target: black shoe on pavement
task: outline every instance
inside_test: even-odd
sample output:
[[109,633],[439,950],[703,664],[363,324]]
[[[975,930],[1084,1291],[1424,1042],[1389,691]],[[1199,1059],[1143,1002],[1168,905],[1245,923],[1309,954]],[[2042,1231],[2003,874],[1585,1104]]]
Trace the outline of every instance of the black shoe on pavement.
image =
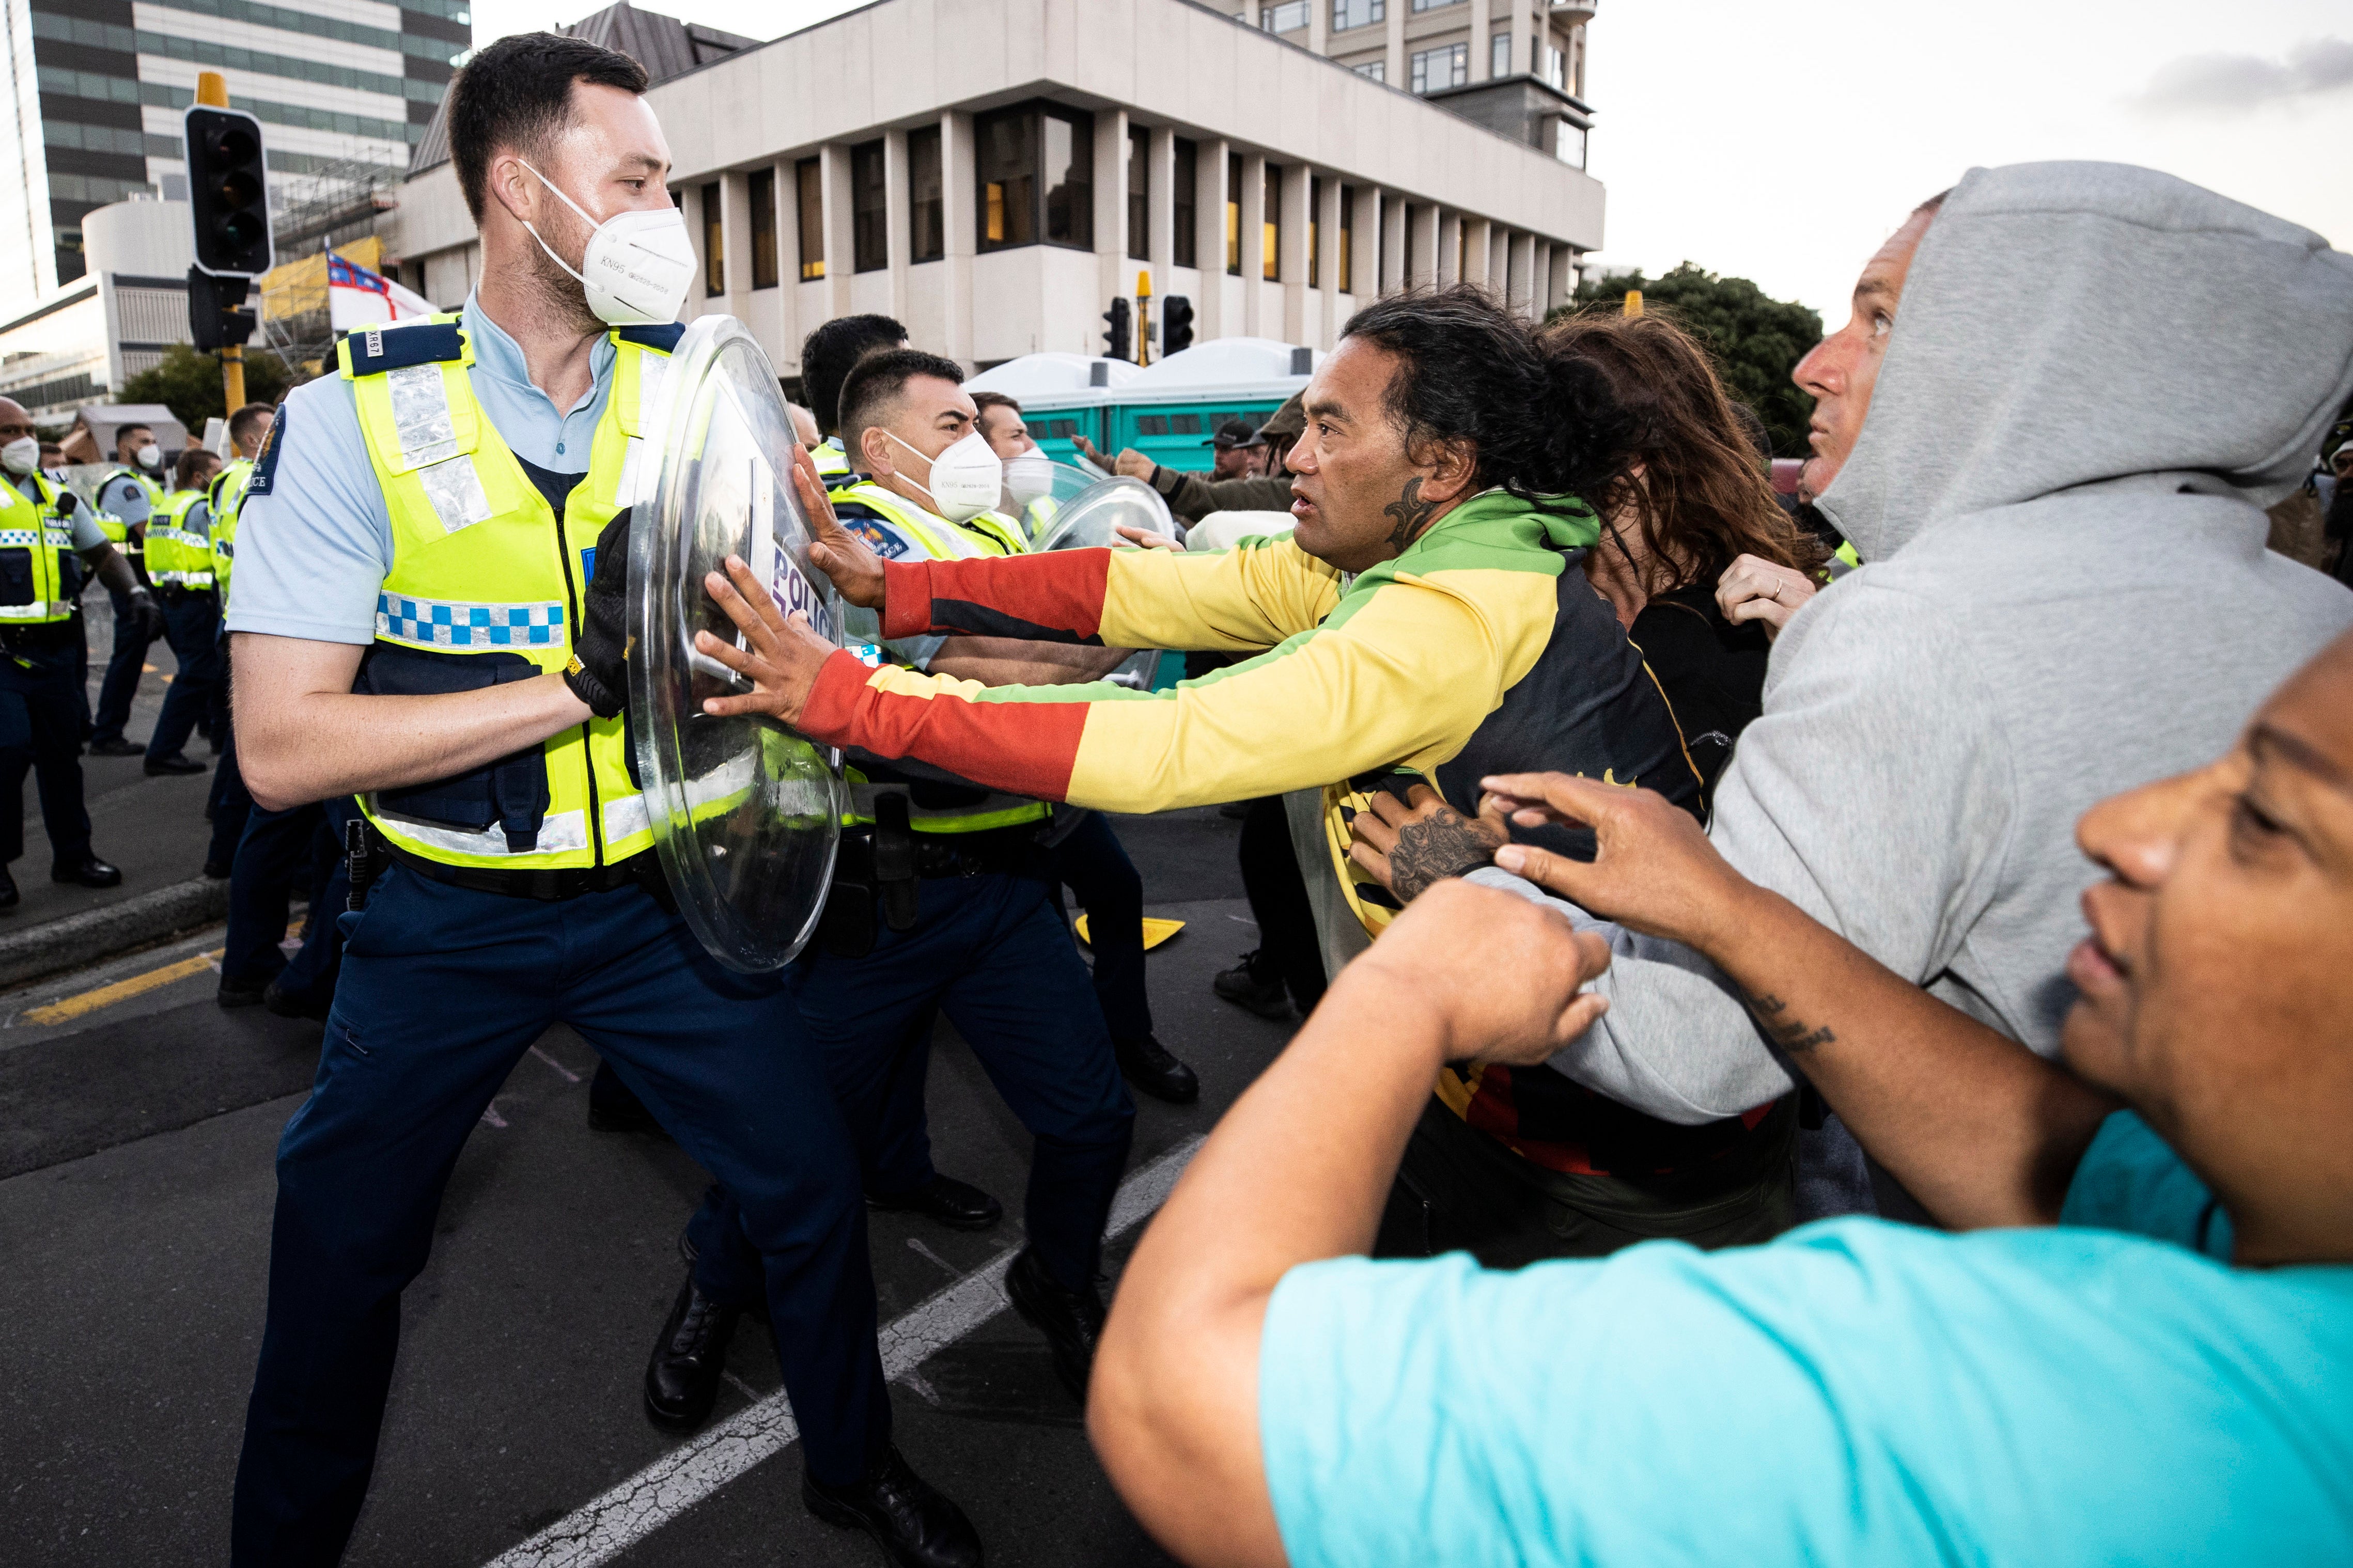
[[1007,1293],[1017,1312],[1048,1339],[1058,1377],[1083,1407],[1092,1359],[1106,1316],[1106,1308],[1092,1284],[1082,1292],[1065,1290],[1048,1275],[1034,1248],[1025,1247],[1010,1264],[1004,1280]]
[[0,866],[0,910],[13,910],[19,904],[21,896],[11,874],[5,866]]
[[91,889],[106,889],[121,885],[122,875],[119,868],[92,855],[87,855],[78,863],[58,862],[53,864],[52,881],[62,884],[74,884]]
[[699,1429],[708,1419],[715,1401],[729,1344],[741,1316],[740,1309],[725,1307],[698,1293],[691,1271],[666,1321],[647,1367],[643,1394],[645,1412],[656,1426],[683,1434]]
[[978,1534],[957,1504],[917,1476],[893,1445],[871,1476],[844,1488],[824,1485],[803,1474],[803,1504],[812,1515],[828,1523],[868,1531],[897,1568],[981,1568],[985,1556]]
[[260,1000],[270,1014],[277,1016],[304,1018],[323,1021],[328,1017],[332,1007],[332,997],[322,998],[301,993],[288,992],[273,979],[261,993]]
[[1194,1071],[1160,1044],[1153,1035],[1136,1038],[1114,1039],[1114,1049],[1121,1072],[1135,1088],[1157,1099],[1175,1104],[1191,1104],[1199,1098],[1199,1083]]
[[232,981],[224,976],[216,991],[216,1004],[225,1010],[245,1007],[264,1003],[269,991],[274,989],[274,983],[244,983]]
[[189,775],[205,773],[208,764],[186,757],[184,752],[174,752],[164,756],[149,758],[144,765],[144,771],[148,776],[175,775]]
[[912,1212],[923,1215],[946,1227],[963,1231],[984,1231],[999,1223],[1003,1210],[999,1201],[974,1185],[937,1173],[928,1184],[902,1194],[867,1195],[869,1209],[889,1212]]
[[142,743],[134,742],[121,736],[110,739],[91,742],[88,748],[90,754],[96,756],[124,757],[143,755],[147,748]]
[[1213,979],[1213,989],[1219,997],[1240,1005],[1262,1016],[1274,1019],[1286,1019],[1292,1016],[1292,1006],[1282,980],[1261,982],[1254,977],[1253,969],[1257,950],[1243,953],[1236,966],[1218,973]]

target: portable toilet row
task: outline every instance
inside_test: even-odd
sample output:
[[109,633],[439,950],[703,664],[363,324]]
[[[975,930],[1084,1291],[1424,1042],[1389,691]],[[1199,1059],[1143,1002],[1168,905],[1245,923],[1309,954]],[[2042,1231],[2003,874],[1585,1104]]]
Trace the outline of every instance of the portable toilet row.
[[965,383],[968,392],[995,391],[1018,401],[1032,437],[1057,461],[1076,461],[1072,437],[1082,435],[1107,454],[1132,447],[1169,468],[1205,471],[1213,466],[1212,437],[1227,419],[1240,418],[1254,427],[1305,386],[1320,356],[1315,351],[1268,339],[1242,337],[1209,340],[1143,368],[1127,362],[1061,353],[1038,353],[1001,363]]

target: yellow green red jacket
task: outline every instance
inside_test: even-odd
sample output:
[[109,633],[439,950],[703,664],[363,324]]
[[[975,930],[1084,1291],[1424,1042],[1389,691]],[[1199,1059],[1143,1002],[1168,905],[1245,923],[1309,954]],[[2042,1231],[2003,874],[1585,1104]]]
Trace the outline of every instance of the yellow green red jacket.
[[1336,862],[1369,928],[1385,926],[1389,896],[1346,875],[1345,823],[1365,790],[1400,772],[1422,775],[1458,806],[1475,802],[1481,774],[1541,767],[1653,787],[1697,811],[1699,784],[1665,699],[1610,610],[1574,566],[1598,532],[1591,512],[1567,499],[1545,506],[1491,490],[1451,512],[1396,559],[1350,579],[1283,537],[1215,553],[1094,549],[995,559],[885,562],[884,638],[936,632],[1256,655],[1162,692],[1142,693],[1111,684],[995,688],[895,668],[873,669],[846,652],[828,659],[803,710],[801,728],[816,740],[892,757],[913,756],[994,788],[1110,811],[1144,812],[1324,786]]

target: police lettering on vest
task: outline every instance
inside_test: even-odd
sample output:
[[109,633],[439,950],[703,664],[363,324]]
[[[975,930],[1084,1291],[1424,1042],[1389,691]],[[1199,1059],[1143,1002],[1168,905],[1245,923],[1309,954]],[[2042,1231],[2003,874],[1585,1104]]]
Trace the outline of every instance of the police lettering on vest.
[[[471,389],[474,351],[456,313],[350,334],[338,348],[341,374],[352,384],[361,428],[392,524],[394,562],[379,590],[375,642],[363,658],[356,692],[423,694],[480,689],[566,668],[600,531],[634,494],[642,437],[681,327],[622,328],[609,333],[617,353],[610,394],[593,438],[588,470],[570,490],[560,517],[491,424]],[[632,776],[622,719],[591,720],[466,775],[362,795],[361,809],[397,849],[443,864],[505,869],[564,869],[619,863],[652,846],[646,804]]]
[[73,548],[73,532],[59,510],[59,498],[69,493],[46,475],[37,472],[27,478],[42,497],[37,504],[24,496],[16,484],[0,480],[0,626],[53,624],[71,619],[84,583],[82,563]]

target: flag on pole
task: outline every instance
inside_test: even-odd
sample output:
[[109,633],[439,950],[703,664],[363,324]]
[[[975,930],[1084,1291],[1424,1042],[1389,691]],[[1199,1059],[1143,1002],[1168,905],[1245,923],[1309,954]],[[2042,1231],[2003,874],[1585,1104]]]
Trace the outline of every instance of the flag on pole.
[[328,293],[332,328],[336,332],[432,315],[431,305],[406,287],[331,251],[328,255]]

